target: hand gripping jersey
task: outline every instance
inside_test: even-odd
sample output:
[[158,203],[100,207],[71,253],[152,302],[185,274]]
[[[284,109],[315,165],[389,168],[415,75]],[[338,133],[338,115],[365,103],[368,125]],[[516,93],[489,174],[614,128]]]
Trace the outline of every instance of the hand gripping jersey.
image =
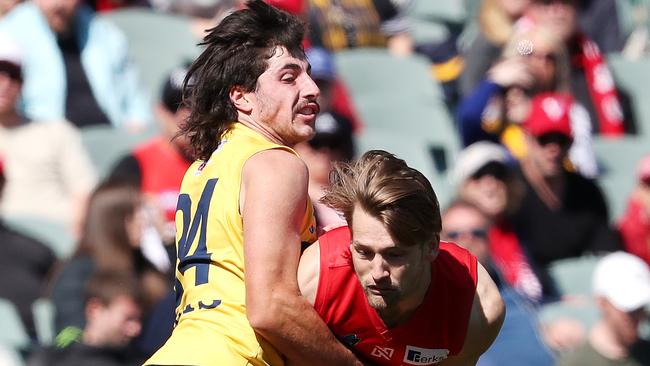
[[[271,149],[283,149],[295,154],[290,148],[272,143],[253,130],[239,123],[235,123],[233,128],[225,135],[219,147],[206,162],[197,161],[188,170],[183,180],[176,213],[177,234],[176,238],[178,254],[175,289],[177,301],[176,316],[177,324],[169,340],[146,364],[151,365],[217,365],[221,366],[242,365],[283,365],[283,360],[276,350],[261,338],[257,338],[246,317],[244,253],[242,217],[239,212],[239,198],[242,169],[248,158],[261,151]],[[307,208],[302,227],[301,240],[307,242],[315,241],[315,222],[311,203],[307,200]]]
[[438,256],[432,263],[431,284],[423,302],[407,322],[394,328],[388,329],[376,312],[368,303],[361,285],[352,266],[350,250],[350,233],[348,227],[340,227],[319,237],[320,249],[320,275],[317,294],[314,307],[336,336],[351,349],[376,365],[429,365],[437,363],[460,352],[464,343],[477,283],[477,261],[468,251],[452,243],[441,242]]

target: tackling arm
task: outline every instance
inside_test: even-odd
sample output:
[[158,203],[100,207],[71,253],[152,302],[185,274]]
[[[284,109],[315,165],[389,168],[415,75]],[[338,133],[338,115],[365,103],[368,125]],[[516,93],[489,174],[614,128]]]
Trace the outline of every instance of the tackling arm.
[[362,365],[351,352],[338,342],[306,299],[300,295],[297,278],[297,273],[300,256],[300,229],[306,209],[308,176],[306,166],[297,156],[281,150],[269,150],[257,154],[249,159],[244,167],[242,175],[242,190],[240,194],[244,229],[244,250],[246,273],[246,297],[247,315],[252,328],[277,348],[291,363],[317,365]]

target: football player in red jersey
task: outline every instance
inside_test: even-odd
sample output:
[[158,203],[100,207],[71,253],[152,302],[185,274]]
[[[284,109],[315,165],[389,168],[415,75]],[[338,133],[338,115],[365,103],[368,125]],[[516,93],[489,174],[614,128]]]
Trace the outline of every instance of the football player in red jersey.
[[468,251],[452,243],[440,242],[441,222],[439,204],[430,183],[422,174],[391,154],[376,150],[365,153],[356,163],[339,165],[333,172],[331,184],[323,200],[344,215],[349,226],[331,230],[320,237],[319,242],[306,249],[302,257],[298,273],[301,292],[310,300],[319,314],[342,342],[372,363],[382,365],[475,365],[479,357],[494,341],[503,322],[505,309],[497,288],[485,270]]

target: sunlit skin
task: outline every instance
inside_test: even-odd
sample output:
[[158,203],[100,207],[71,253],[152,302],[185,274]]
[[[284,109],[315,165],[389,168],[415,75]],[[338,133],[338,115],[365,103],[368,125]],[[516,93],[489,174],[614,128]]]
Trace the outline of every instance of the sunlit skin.
[[238,105],[240,122],[257,129],[272,141],[291,147],[300,142],[306,141],[312,138],[315,132],[315,121],[320,109],[317,101],[320,94],[318,87],[309,74],[310,69],[307,61],[293,56],[283,47],[277,47],[268,61],[268,69],[258,77],[256,89],[251,92],[243,93],[244,102],[240,101]]
[[377,312],[387,326],[392,327],[398,325],[407,319],[417,308],[422,302],[430,284],[431,262],[432,258],[431,243],[424,243],[420,245],[406,246],[395,242],[382,222],[364,211],[361,207],[357,206],[353,212],[351,254],[355,272],[361,283],[369,303]]
[[38,6],[45,17],[51,29],[58,34],[67,34],[70,30],[76,10],[81,3],[81,0],[34,0],[35,4]]

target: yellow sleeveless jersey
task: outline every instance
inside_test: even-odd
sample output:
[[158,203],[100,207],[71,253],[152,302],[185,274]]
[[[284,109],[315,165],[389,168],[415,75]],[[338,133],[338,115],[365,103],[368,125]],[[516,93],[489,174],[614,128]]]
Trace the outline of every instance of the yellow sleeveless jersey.
[[[271,149],[282,149],[297,154],[291,148],[270,142],[258,133],[240,123],[235,123],[207,162],[196,161],[188,170],[183,180],[177,206],[176,219],[177,234],[176,239],[178,257],[176,273],[176,325],[170,340],[147,361],[145,365],[218,365],[222,366],[241,365],[280,365],[284,363],[280,354],[267,342],[256,336],[246,317],[245,298],[245,277],[242,217],[239,212],[239,195],[241,183],[241,173],[245,162],[253,155],[261,151]],[[315,223],[312,204],[309,200],[302,227],[301,240],[310,243],[316,240]]]

